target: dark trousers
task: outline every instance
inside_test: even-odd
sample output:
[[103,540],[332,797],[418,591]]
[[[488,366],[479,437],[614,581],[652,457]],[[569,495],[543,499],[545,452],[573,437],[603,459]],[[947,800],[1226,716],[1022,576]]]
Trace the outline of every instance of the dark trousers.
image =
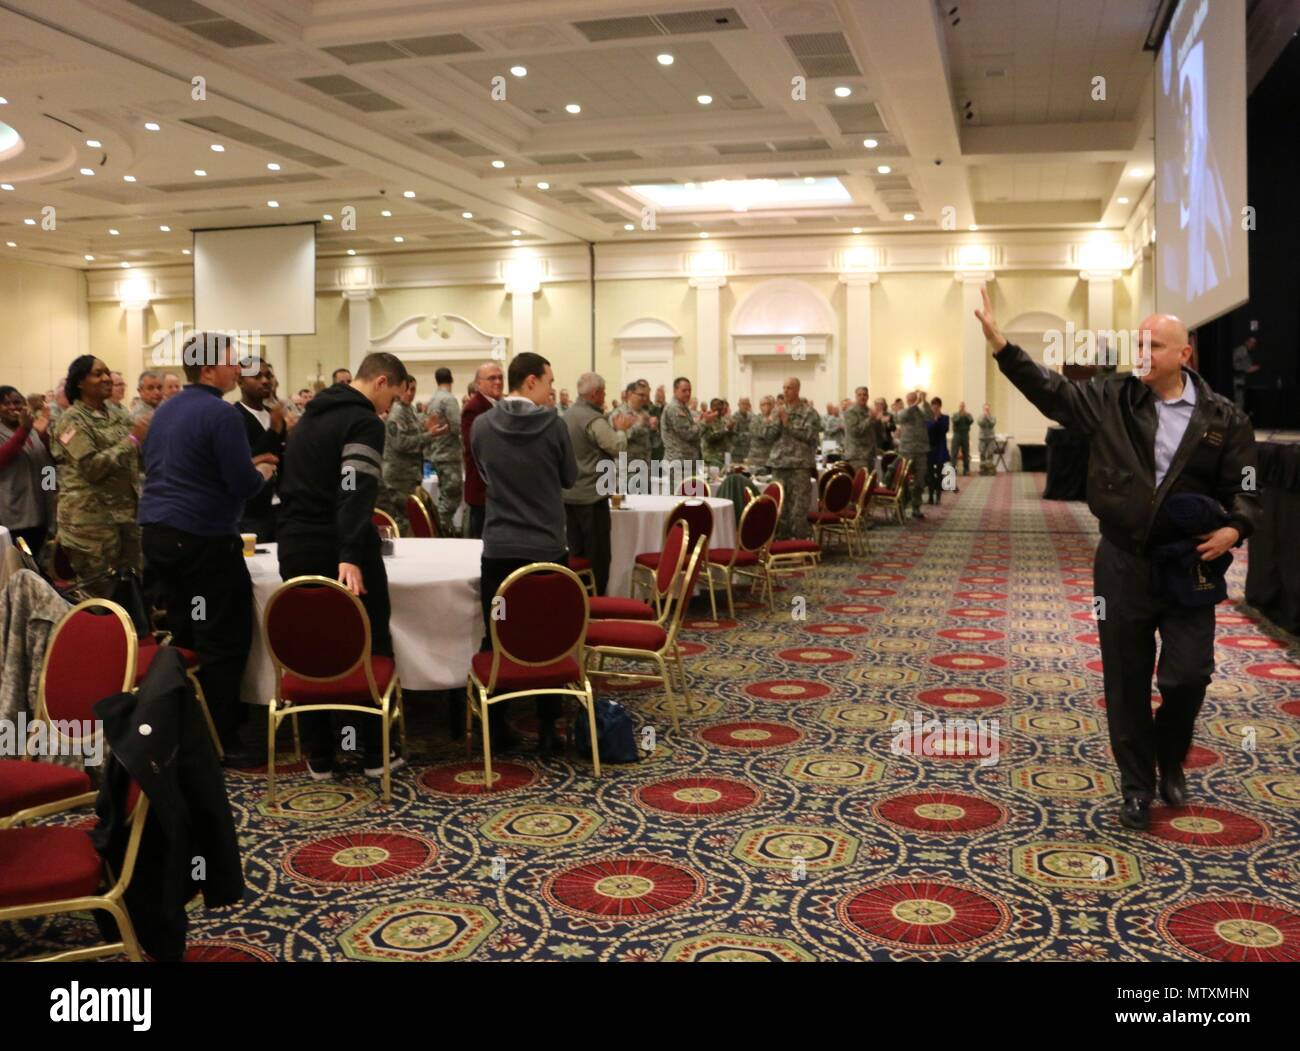
[[605,595],[609,576],[610,556],[611,511],[608,496],[592,504],[578,505],[565,503],[567,540],[570,554],[579,555],[590,560],[595,578],[597,595]]
[[251,581],[239,536],[201,536],[163,525],[149,524],[142,526],[142,544],[147,571],[161,605],[167,610],[167,625],[177,645],[197,651],[201,666],[198,677],[223,747],[238,745],[238,728],[246,712],[240,702],[240,684],[250,648],[253,628],[253,602]]
[[485,517],[485,505],[467,505],[469,513],[468,518],[468,528],[467,539],[482,539]]
[[[560,552],[552,556],[534,559],[505,559],[482,557],[480,587],[484,632],[480,647],[481,652],[491,651],[491,625],[493,600],[500,585],[516,570],[538,562],[554,561],[564,566],[567,554]],[[536,700],[536,710],[539,724],[553,724],[560,714],[560,696],[538,696]],[[498,724],[497,720],[505,716],[495,714],[502,711],[500,705],[489,709],[491,717],[495,717],[492,726],[494,733]]]
[[[382,741],[380,719],[367,716],[353,719],[348,713],[325,712],[302,716],[302,729],[313,768],[320,771],[332,768],[338,736],[331,716],[340,714],[347,726],[354,726],[361,743],[366,767],[378,766],[382,760]],[[360,598],[370,622],[373,655],[392,656],[393,652],[389,623],[391,610],[386,571],[382,558],[378,554],[360,563],[365,593]],[[338,552],[330,547],[306,548],[281,543],[279,547],[279,567],[282,580],[305,575],[318,575],[334,580],[338,577]]]
[[928,493],[929,502],[937,505],[940,501],[942,490],[943,463],[928,461],[927,466],[926,484]]
[[[1112,750],[1120,772],[1123,797],[1151,800],[1156,792],[1156,764],[1167,770],[1181,764],[1190,748],[1195,721],[1214,670],[1213,644],[1215,625],[1214,606],[1190,608],[1151,595],[1149,560],[1122,550],[1103,537],[1097,549],[1094,566],[1094,591],[1105,603],[1097,622],[1101,645],[1108,726]],[[1154,668],[1162,702],[1154,717],[1151,711],[1151,676]],[[1161,644],[1157,666],[1155,635],[1159,631]]]

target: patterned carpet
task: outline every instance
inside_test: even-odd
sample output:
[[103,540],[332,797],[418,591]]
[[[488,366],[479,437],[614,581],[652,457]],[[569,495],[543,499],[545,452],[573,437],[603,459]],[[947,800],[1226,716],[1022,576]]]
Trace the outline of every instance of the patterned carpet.
[[[1233,601],[1219,609],[1216,677],[1198,724],[1187,776],[1194,804],[1177,810],[1156,806],[1149,835],[1122,830],[1106,732],[1099,657],[1090,610],[1095,525],[1083,505],[1041,502],[1041,475],[962,479],[963,492],[921,523],[875,529],[869,559],[832,558],[814,580],[787,580],[774,615],[745,602],[736,622],[692,619],[687,635],[693,710],[675,735],[656,690],[610,690],[655,737],[644,762],[611,768],[598,781],[577,761],[540,763],[530,751],[497,758],[498,792],[484,796],[480,761],[445,736],[442,702],[410,706],[419,729],[412,768],[395,778],[393,805],[380,805],[376,786],[356,774],[325,786],[293,774],[274,809],[265,805],[259,776],[230,776],[250,889],[241,909],[193,913],[191,957],[233,960],[975,960],[1300,960],[1300,646]],[[77,939],[78,918],[0,929],[0,959]],[[1229,578],[1235,600],[1245,584],[1241,557]]]

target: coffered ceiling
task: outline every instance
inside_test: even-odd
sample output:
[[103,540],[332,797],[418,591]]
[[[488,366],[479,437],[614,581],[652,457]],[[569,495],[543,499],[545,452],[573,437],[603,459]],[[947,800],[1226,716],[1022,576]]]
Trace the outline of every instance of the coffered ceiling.
[[[1150,53],[1141,50],[1158,0],[740,0],[718,8],[645,0],[111,0],[0,0],[0,120],[21,136],[20,147],[0,150],[0,252],[79,268],[181,262],[193,229],[318,220],[321,254],[694,237],[935,230],[947,219],[956,228],[1121,226],[1150,180]],[[746,183],[723,203],[654,208],[633,186],[719,182]],[[791,189],[835,179],[845,192],[800,199]],[[1105,77],[1105,97],[1096,99],[1095,77]]]

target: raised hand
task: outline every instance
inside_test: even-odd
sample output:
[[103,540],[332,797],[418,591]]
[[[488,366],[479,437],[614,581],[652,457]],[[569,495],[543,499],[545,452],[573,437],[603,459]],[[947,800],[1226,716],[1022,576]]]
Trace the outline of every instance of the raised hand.
[[996,352],[1000,350],[1007,345],[1007,341],[1000,330],[994,317],[989,298],[987,288],[981,288],[982,308],[975,311],[975,316],[981,323],[986,339]]

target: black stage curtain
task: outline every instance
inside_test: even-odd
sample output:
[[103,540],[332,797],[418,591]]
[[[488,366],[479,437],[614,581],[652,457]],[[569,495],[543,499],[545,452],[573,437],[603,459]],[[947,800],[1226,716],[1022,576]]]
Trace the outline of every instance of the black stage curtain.
[[1042,499],[1079,501],[1086,500],[1086,488],[1089,454],[1089,441],[1086,435],[1080,434],[1061,427],[1050,427],[1046,433],[1046,482]]
[[1246,587],[1246,601],[1262,612],[1275,624],[1294,634],[1300,634],[1300,444],[1260,443],[1258,449],[1258,481],[1262,514],[1259,527],[1249,540],[1249,558]]

